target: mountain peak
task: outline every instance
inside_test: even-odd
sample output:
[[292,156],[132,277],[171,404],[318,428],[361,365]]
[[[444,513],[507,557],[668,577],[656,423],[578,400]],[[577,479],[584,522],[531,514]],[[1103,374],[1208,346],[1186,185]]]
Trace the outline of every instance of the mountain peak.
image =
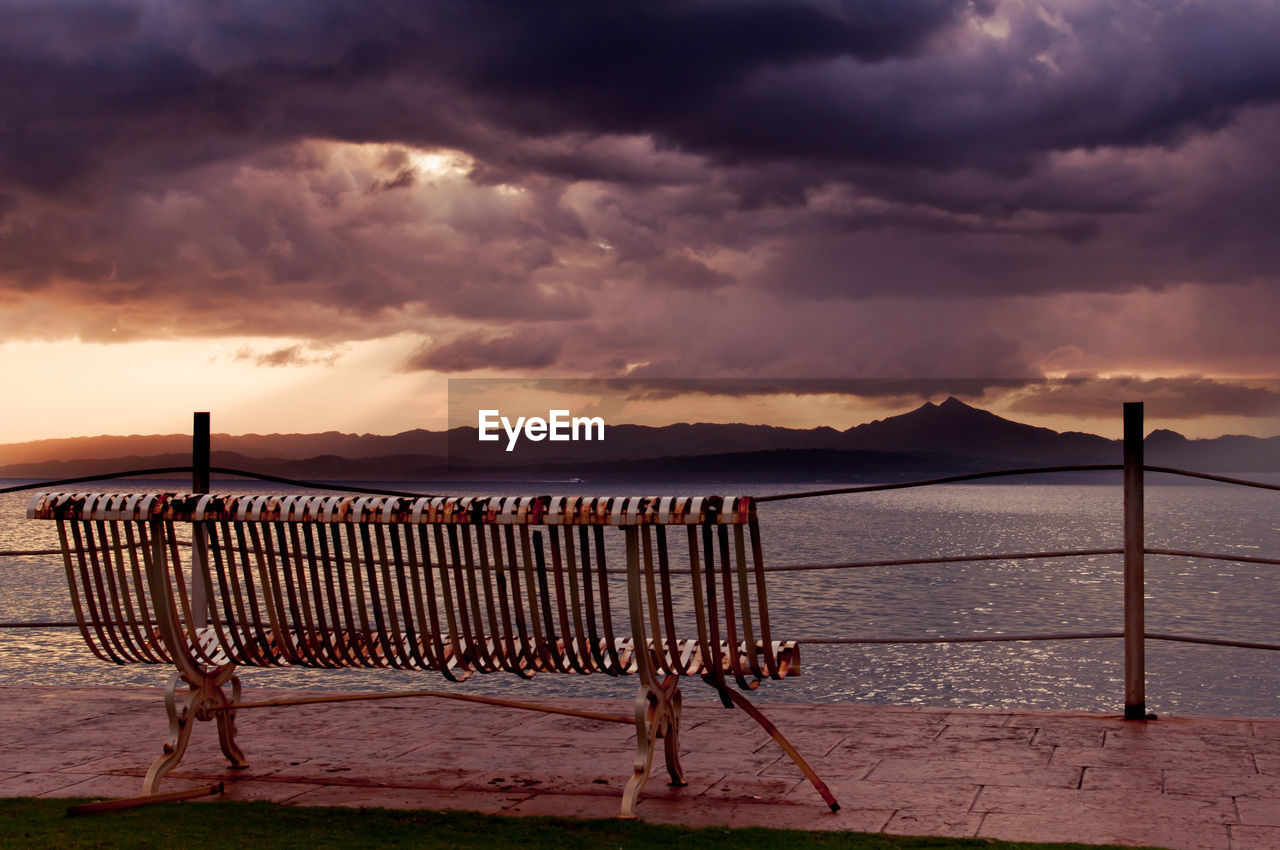
[[1050,463],[1107,453],[1112,450],[1104,438],[1087,436],[1067,437],[1049,429],[1008,420],[994,413],[967,404],[954,396],[949,396],[939,404],[928,402],[909,412],[849,429],[846,433],[846,445],[854,449],[885,451],[926,451],[956,457],[976,458],[991,462]]
[[[953,396],[948,396],[944,401],[937,403],[930,401],[926,401],[916,408],[903,415],[908,416],[915,414],[931,414],[935,415],[942,414],[973,413],[986,413],[988,412],[970,405]],[[892,419],[897,417],[889,417]]]
[[1170,446],[1184,445],[1190,442],[1185,436],[1177,432],[1167,429],[1155,429],[1146,436],[1145,441],[1147,444],[1162,448]]

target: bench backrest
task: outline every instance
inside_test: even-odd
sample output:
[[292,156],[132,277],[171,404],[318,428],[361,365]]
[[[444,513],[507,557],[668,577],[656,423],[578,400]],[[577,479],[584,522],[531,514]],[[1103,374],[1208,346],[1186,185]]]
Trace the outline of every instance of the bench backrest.
[[[175,494],[43,494],[31,500],[29,518],[57,520],[72,601],[82,634],[95,654],[117,663],[170,661],[207,668],[223,665],[428,668],[460,681],[475,672],[505,671],[527,677],[540,672],[707,676],[720,688],[730,676],[742,687],[797,673],[795,652],[777,653],[770,630],[760,531],[751,497],[564,497],[444,498]],[[177,525],[192,528],[190,576],[185,573]],[[619,559],[626,569],[609,569]]]

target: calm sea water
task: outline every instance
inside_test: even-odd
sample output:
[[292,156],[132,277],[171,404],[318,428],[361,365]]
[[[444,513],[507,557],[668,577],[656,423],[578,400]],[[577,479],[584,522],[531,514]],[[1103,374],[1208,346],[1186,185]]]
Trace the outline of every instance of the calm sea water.
[[[776,636],[797,639],[1115,631],[1122,629],[1122,567],[1120,555],[777,574],[770,576],[770,603]],[[1118,478],[1109,483],[957,485],[762,504],[766,563],[781,565],[965,554],[1107,548],[1121,546],[1121,493]],[[1122,642],[1113,638],[1073,641],[921,645],[804,645],[804,676],[759,688],[760,700],[1117,712],[1122,708]],[[1156,632],[1280,643],[1280,567],[1147,556],[1147,629]],[[1147,708],[1161,713],[1280,717],[1280,652],[1150,641],[1147,646]],[[1280,493],[1215,484],[1147,483],[1147,546],[1270,557],[1280,556]],[[0,684],[164,684],[170,674],[165,667],[108,665],[91,656],[74,629],[0,629]],[[385,689],[459,687],[468,692],[629,697],[634,693],[634,680],[543,675],[529,684],[498,673],[452,687],[436,674],[371,671],[247,670],[245,686]],[[0,622],[72,618],[58,557],[0,558]],[[0,550],[55,547],[53,523],[25,521],[26,494],[0,495]],[[539,484],[516,489],[479,486],[476,493],[583,492],[584,485]],[[703,487],[702,492],[765,494],[811,486]],[[291,488],[215,481],[215,491],[294,492]],[[175,489],[181,482],[116,482],[110,490]],[[635,493],[633,487],[592,487],[594,494]],[[693,681],[685,689],[696,700],[713,698]],[[686,492],[682,486],[645,488],[650,492]]]

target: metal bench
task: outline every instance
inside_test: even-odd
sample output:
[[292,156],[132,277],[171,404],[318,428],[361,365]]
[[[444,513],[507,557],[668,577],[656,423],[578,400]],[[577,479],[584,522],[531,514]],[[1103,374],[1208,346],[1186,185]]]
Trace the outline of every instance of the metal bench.
[[[680,679],[696,675],[713,688],[725,707],[739,706],[767,730],[835,811],[838,805],[823,782],[772,723],[742,694],[764,681],[800,674],[798,644],[774,639],[769,621],[762,550],[754,500],[749,497],[578,498],[574,497],[438,498],[176,494],[43,494],[30,501],[28,518],[56,520],[76,622],[91,651],[108,662],[175,665],[166,696],[171,737],[143,780],[143,796],[157,795],[158,782],[182,760],[195,721],[215,719],[222,750],[235,769],[248,765],[235,739],[236,710],[270,704],[242,702],[238,667],[386,668],[435,671],[457,683],[476,673],[507,672],[526,679],[538,673],[634,675],[640,680],[634,719],[455,693],[412,692],[635,723],[638,751],[621,803],[621,816],[632,818],[660,737],[672,785],[685,784],[679,760]],[[614,609],[614,598],[626,594],[625,612]],[[176,533],[184,525],[190,532],[189,544]],[[619,559],[626,570],[607,568]]]

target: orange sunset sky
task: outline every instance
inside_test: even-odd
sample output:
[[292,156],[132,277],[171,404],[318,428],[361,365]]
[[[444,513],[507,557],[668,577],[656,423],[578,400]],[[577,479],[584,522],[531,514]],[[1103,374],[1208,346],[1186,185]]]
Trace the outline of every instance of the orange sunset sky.
[[[844,428],[953,395],[1016,420],[1118,435],[1120,401],[1146,400],[1149,424],[1197,436],[1280,433],[1280,51],[1280,5],[1260,0],[1137,4],[1115,0],[986,0],[577,3],[105,2],[0,3],[0,443],[76,435],[185,432],[194,410],[209,410],[219,432],[397,431],[448,426],[450,379],[615,379],[664,390],[607,401],[582,391],[556,403],[609,411],[610,422],[732,421]],[[727,391],[699,380],[758,380]]]

